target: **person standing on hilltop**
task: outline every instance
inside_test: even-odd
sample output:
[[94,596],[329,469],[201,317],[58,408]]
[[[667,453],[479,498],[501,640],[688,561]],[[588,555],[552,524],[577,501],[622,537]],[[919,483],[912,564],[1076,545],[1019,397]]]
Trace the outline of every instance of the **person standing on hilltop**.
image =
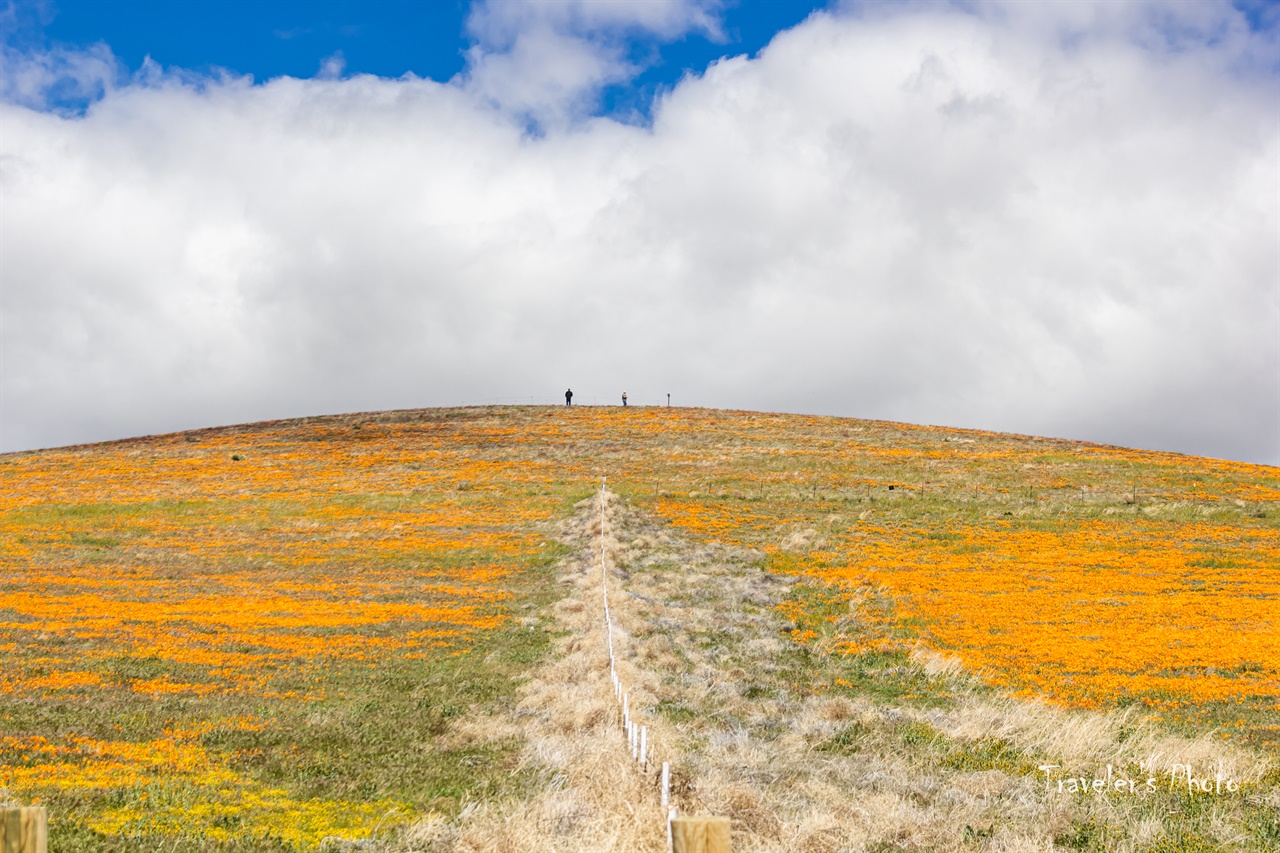
[[623,407],[627,407],[627,393],[624,391],[621,398]]
[[572,402],[573,393],[571,389],[567,389],[565,393],[565,406],[572,406],[571,400]]

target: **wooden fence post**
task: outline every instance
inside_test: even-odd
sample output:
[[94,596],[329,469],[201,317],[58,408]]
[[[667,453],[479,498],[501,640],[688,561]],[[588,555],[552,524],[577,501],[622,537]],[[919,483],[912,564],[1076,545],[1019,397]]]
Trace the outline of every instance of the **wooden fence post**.
[[674,853],[730,853],[730,820],[726,817],[676,817],[670,823]]
[[41,806],[31,807],[0,807],[0,853],[47,853],[47,815],[45,807]]

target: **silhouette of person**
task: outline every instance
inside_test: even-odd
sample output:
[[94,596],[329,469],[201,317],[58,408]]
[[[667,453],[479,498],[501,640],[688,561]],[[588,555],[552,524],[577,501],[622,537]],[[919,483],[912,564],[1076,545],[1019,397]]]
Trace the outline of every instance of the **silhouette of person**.
[[627,393],[624,391],[622,394],[622,403],[623,407],[627,407]]
[[565,393],[565,406],[572,406],[571,400],[572,402],[573,393],[571,389],[567,389]]

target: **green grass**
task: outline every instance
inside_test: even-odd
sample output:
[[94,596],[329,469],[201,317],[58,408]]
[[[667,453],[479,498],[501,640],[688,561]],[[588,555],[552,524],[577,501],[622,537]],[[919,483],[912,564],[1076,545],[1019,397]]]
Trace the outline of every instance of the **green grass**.
[[[363,661],[329,657],[286,668],[262,666],[263,689],[247,692],[216,690],[210,695],[143,695],[131,687],[161,677],[188,684],[216,683],[208,667],[130,651],[114,633],[37,630],[41,621],[9,612],[7,633],[10,659],[25,663],[22,674],[33,679],[71,668],[97,673],[104,681],[93,689],[40,695],[0,694],[0,769],[32,767],[44,759],[21,746],[31,736],[127,745],[172,744],[182,751],[200,750],[209,760],[201,765],[235,775],[235,784],[224,790],[195,773],[160,767],[131,784],[60,789],[54,778],[8,795],[41,800],[51,810],[50,849],[64,851],[161,849],[179,851],[299,850],[297,836],[273,835],[254,808],[239,808],[235,791],[282,792],[273,810],[316,803],[387,804],[398,812],[386,827],[432,812],[452,815],[467,801],[518,795],[536,780],[514,761],[522,743],[508,739],[470,743],[451,737],[452,723],[466,716],[500,713],[511,704],[524,674],[547,654],[554,634],[545,608],[564,592],[553,576],[565,547],[546,540],[534,554],[523,556],[505,582],[500,609],[510,616],[502,628],[476,633],[463,650],[415,658],[398,655]],[[441,494],[436,490],[404,494],[337,495],[328,500],[294,499],[46,503],[9,511],[0,521],[24,532],[22,544],[35,549],[35,558],[0,583],[0,592],[56,587],[64,578],[47,567],[127,582],[130,600],[149,600],[148,580],[167,582],[163,596],[189,588],[205,596],[223,591],[221,575],[312,582],[329,576],[340,581],[355,566],[424,583],[447,582],[457,571],[495,560],[487,547],[461,547],[422,555],[390,552],[371,562],[362,543],[331,549],[326,563],[301,568],[277,565],[280,547],[331,534],[333,523],[311,524],[318,511],[402,513],[410,523],[417,508],[437,505]],[[219,533],[241,543],[209,559],[184,556],[182,531],[208,532],[211,518],[228,518]],[[152,833],[134,823],[114,832],[92,828],[106,813],[158,814],[169,822]],[[537,502],[565,514],[584,493],[578,486],[544,492]],[[394,636],[401,627],[390,623],[342,629],[345,635]],[[171,623],[171,630],[218,639],[218,628],[193,621]],[[272,651],[262,645],[218,641],[223,652],[257,654]],[[407,587],[365,600],[421,600],[424,594]],[[212,807],[222,812],[185,822],[175,816]],[[318,626],[296,632],[318,638],[336,634],[339,629]],[[236,725],[238,719],[254,720],[253,729]],[[483,500],[469,491],[460,503]]]
[[[453,719],[510,702],[520,675],[547,652],[550,633],[541,629],[498,631],[463,655],[427,661],[394,661],[374,669],[335,669],[325,674],[324,691],[337,697],[314,703],[256,700],[251,697],[220,697],[212,700],[168,699],[140,703],[135,695],[118,694],[89,703],[6,702],[0,705],[0,720],[7,735],[60,730],[95,738],[139,742],[163,739],[174,725],[251,716],[271,722],[261,732],[214,727],[199,736],[198,744],[210,753],[230,757],[226,766],[266,788],[286,788],[294,799],[370,801],[394,800],[417,812],[455,813],[464,801],[517,794],[532,778],[515,771],[516,742],[453,746],[443,737]],[[51,826],[51,849],[63,851],[114,849],[106,839],[89,831],[86,820],[108,808],[155,808],[162,803],[155,786],[65,796],[48,790],[44,800],[57,818]],[[164,850],[205,850],[274,849],[268,840],[255,835],[251,847],[238,840],[218,846],[205,838],[165,838]],[[173,669],[148,658],[113,660],[112,671],[122,678],[150,678]],[[189,802],[208,795],[203,790],[174,783],[164,793],[168,802]],[[237,837],[252,828],[252,815],[227,828]],[[20,763],[24,757],[0,753],[0,763]],[[161,843],[137,836],[132,843]]]
[[[795,633],[812,632],[803,644],[787,642],[767,673],[749,669],[738,693],[747,703],[765,703],[780,695],[851,697],[915,711],[952,708],[957,680],[930,676],[902,649],[929,635],[929,624],[903,616],[898,602],[878,590],[830,583],[823,578],[858,560],[855,546],[833,557],[817,548],[779,549],[789,534],[806,529],[848,545],[866,525],[958,554],[978,551],[954,532],[961,525],[1008,525],[997,529],[1052,533],[1083,521],[1143,519],[1172,526],[1209,522],[1243,530],[1280,530],[1275,502],[1234,500],[1235,488],[1280,488],[1275,472],[1196,470],[1197,460],[1156,454],[1130,459],[1070,442],[975,434],[964,444],[951,431],[861,421],[673,410],[656,420],[638,410],[624,419],[595,413],[499,408],[304,419],[280,428],[296,434],[278,446],[214,431],[139,444],[138,452],[228,467],[236,489],[113,503],[92,494],[23,506],[0,513],[0,591],[23,592],[44,573],[118,566],[119,581],[178,580],[214,592],[228,571],[266,578],[346,577],[352,572],[384,568],[437,584],[456,571],[492,558],[485,549],[461,547],[426,558],[398,551],[370,560],[368,540],[357,538],[330,546],[323,562],[303,567],[276,564],[280,547],[347,533],[346,521],[329,519],[317,531],[302,526],[322,515],[387,516],[411,525],[418,515],[447,507],[481,516],[490,502],[535,506],[545,521],[566,517],[606,473],[614,490],[661,518],[664,496],[698,494],[685,503],[742,524],[697,536],[730,540],[767,552],[758,562],[768,573],[799,577],[784,602]],[[452,736],[460,718],[509,709],[521,678],[546,655],[553,638],[545,607],[561,593],[551,575],[562,548],[549,544],[512,580],[508,627],[481,637],[464,653],[422,660],[329,661],[267,673],[270,690],[314,698],[269,698],[259,695],[139,696],[128,685],[162,676],[193,684],[212,677],[205,669],[145,654],[111,653],[111,640],[31,628],[32,620],[0,608],[11,659],[30,663],[29,675],[56,671],[59,660],[82,660],[109,685],[86,698],[0,696],[0,737],[60,734],[133,744],[165,739],[175,726],[204,729],[192,742],[256,785],[286,789],[293,797],[399,802],[407,811],[455,813],[465,800],[509,796],[534,782],[515,770],[516,742],[467,743]],[[891,746],[928,769],[1025,775],[1038,759],[999,739],[954,740],[923,724],[884,726],[845,722],[818,751],[852,757],[873,743]],[[204,789],[178,782],[93,794],[47,794],[56,815],[54,849],[72,851],[158,848],[161,834],[142,839],[93,834],[87,824],[107,808],[198,802]],[[1172,731],[1193,735],[1221,728],[1248,747],[1276,751],[1274,698],[1174,707],[1149,696],[1129,700]],[[369,461],[369,484],[320,493],[254,492],[252,477],[305,443],[293,470],[306,471],[313,454],[341,454],[352,467]],[[222,816],[231,839],[163,835],[166,850],[294,849]],[[712,627],[693,639],[724,670],[751,663],[732,632]],[[1060,837],[1059,846],[1090,851],[1118,842],[1120,829],[1085,820]],[[1159,808],[1186,810],[1168,844],[1196,844],[1206,837],[1198,802],[1161,799]],[[185,557],[182,546],[208,529],[210,518],[223,518],[231,546],[215,557]],[[1241,801],[1232,804],[1246,820],[1256,850],[1276,846],[1274,813]],[[20,476],[44,456],[0,457],[0,494],[21,494]],[[1207,540],[1191,567],[1230,571],[1240,563]],[[704,710],[671,701],[656,708],[670,722],[691,725]],[[48,463],[67,477],[106,451],[89,449]],[[412,427],[392,453],[378,443],[388,428]],[[35,757],[0,746],[0,766],[30,764]],[[403,626],[391,623],[359,629],[366,636],[392,635]],[[259,731],[226,724],[241,715],[267,722]],[[746,601],[732,605],[748,616],[767,616],[766,608]],[[980,847],[990,827],[973,825],[965,839]],[[650,569],[677,578],[683,567],[673,560]],[[1243,660],[1232,678],[1258,674]],[[983,696],[984,685],[971,679],[963,688]],[[261,651],[249,641],[231,651]]]

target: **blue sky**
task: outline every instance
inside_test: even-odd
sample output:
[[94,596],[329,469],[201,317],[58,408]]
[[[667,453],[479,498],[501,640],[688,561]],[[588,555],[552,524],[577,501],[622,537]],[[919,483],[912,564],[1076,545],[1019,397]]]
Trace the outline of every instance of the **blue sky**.
[[1280,464],[1280,5],[1199,0],[957,0],[950,2],[717,3],[713,0],[477,0],[473,3],[22,2],[0,6],[0,452],[282,417],[503,400],[558,400],[569,385],[580,402],[664,403],[814,413],[1009,431]]
[[[414,2],[407,0],[253,0],[51,0],[47,3],[18,0],[12,41],[26,48],[46,48],[58,44],[83,48],[104,41],[127,70],[137,71],[147,56],[164,67],[177,67],[207,74],[223,69],[262,81],[284,75],[301,78],[314,77],[328,58],[341,56],[345,74],[369,74],[395,78],[407,73],[444,82],[465,69],[465,52],[475,41],[465,30],[470,4],[461,0]],[[600,113],[646,118],[655,93],[673,87],[686,72],[700,73],[713,61],[725,55],[755,54],[777,33],[793,26],[827,3],[798,0],[744,0],[717,5],[720,33],[691,32],[666,40],[638,28],[629,34],[628,53],[642,71],[624,83],[607,87],[600,95]],[[76,98],[63,105],[77,107]]]

